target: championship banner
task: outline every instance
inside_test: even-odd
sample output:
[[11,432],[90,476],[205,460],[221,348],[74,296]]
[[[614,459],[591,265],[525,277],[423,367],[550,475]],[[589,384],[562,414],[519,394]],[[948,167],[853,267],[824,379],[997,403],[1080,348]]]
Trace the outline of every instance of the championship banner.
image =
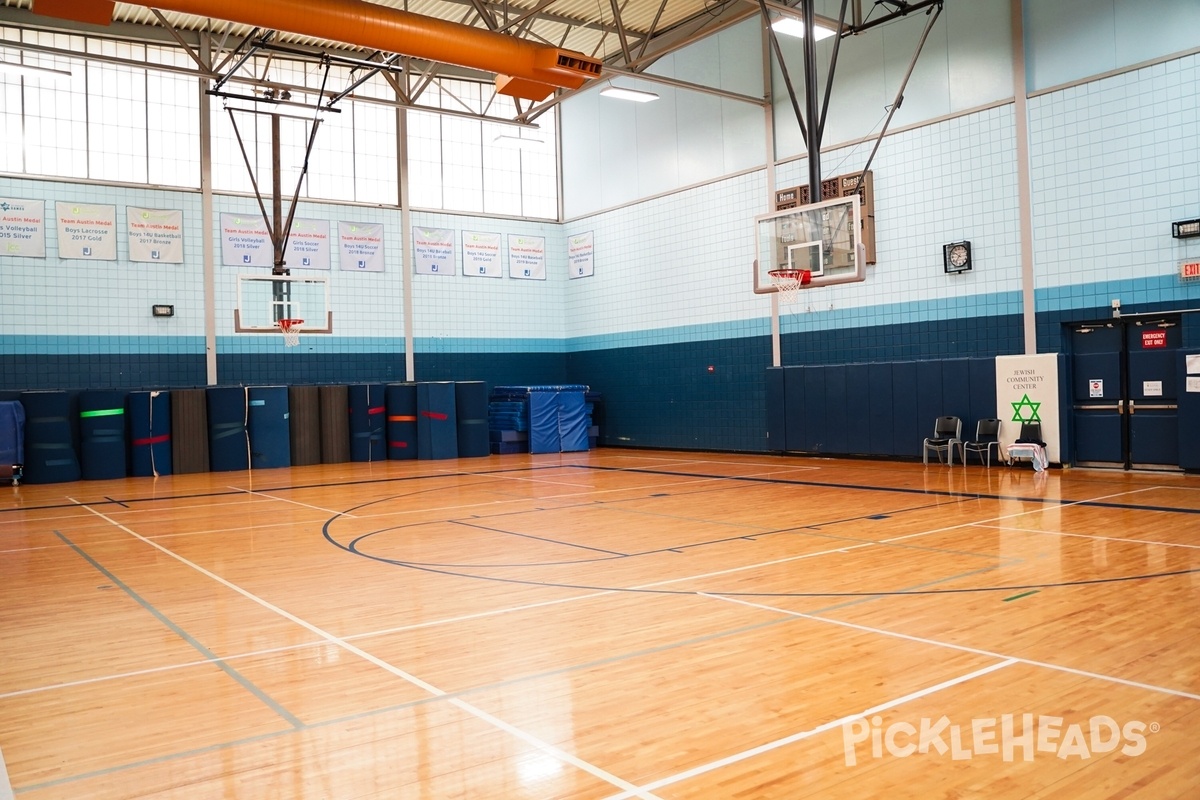
[[184,263],[183,214],[182,210],[165,210],[147,209],[127,206],[127,231],[129,258],[130,262]]
[[45,203],[41,200],[27,200],[8,198],[0,198],[0,255],[8,256],[45,258]]
[[414,262],[416,274],[431,275],[455,275],[454,231],[445,229],[414,228]]
[[463,271],[465,276],[476,276],[502,278],[502,271],[500,247],[501,235],[496,233],[477,233],[464,231],[462,235],[463,241]]
[[379,223],[356,223],[338,222],[339,242],[339,266],[342,271],[383,272],[385,267],[383,240],[383,225]]
[[537,280],[546,280],[546,270],[545,238],[541,237],[509,235],[508,240],[509,262],[509,278]]
[[116,260],[116,206],[56,202],[56,209],[59,259]]
[[220,217],[222,264],[227,266],[274,267],[274,248],[265,221],[257,216],[222,213]]
[[570,273],[570,279],[593,276],[594,272],[594,258],[593,231],[569,237],[568,242],[568,258]]
[[299,219],[294,218],[285,249],[285,267],[290,268],[331,270],[330,242],[330,226],[327,221]]

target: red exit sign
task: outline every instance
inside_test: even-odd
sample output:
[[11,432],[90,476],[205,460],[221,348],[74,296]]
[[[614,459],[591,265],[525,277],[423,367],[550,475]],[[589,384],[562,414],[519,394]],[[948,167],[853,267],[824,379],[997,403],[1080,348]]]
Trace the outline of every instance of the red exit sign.
[[1180,266],[1180,277],[1185,279],[1190,278],[1200,278],[1200,262],[1183,262]]
[[1167,345],[1167,332],[1163,330],[1142,331],[1142,346],[1144,349],[1153,348],[1165,348]]

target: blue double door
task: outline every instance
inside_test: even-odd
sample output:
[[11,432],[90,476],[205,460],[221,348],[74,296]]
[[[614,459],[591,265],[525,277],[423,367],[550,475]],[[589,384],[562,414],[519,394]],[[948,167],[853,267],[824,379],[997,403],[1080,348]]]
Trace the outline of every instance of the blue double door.
[[1077,465],[1123,468],[1179,469],[1179,422],[1176,360],[1182,341],[1179,315],[1167,315],[1159,317],[1140,317],[1077,325],[1072,328],[1072,361],[1074,461]]

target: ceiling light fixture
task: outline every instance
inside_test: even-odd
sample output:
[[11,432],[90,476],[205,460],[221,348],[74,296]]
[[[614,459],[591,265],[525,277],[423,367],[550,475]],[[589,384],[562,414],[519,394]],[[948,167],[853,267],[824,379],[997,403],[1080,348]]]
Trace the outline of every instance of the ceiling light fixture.
[[20,64],[0,60],[0,73],[6,73],[26,77],[58,81],[68,79],[72,77],[71,71]]
[[[801,20],[787,16],[780,16],[771,23],[771,27],[778,33],[798,38],[805,38],[805,25]],[[814,25],[814,40],[818,41],[836,35],[835,30],[818,23]]]
[[659,95],[653,92],[630,89],[609,85],[600,90],[600,94],[609,97],[636,102],[651,102],[659,99]]

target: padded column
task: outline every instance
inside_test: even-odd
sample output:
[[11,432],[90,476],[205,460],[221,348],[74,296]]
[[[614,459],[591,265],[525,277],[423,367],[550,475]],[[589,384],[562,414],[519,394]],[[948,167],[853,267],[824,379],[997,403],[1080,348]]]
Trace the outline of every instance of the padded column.
[[248,387],[247,433],[250,446],[250,465],[252,469],[291,467],[288,390],[286,386]]
[[488,431],[488,399],[486,383],[481,381],[455,382],[455,398],[457,453],[458,457],[484,457],[490,455],[490,449]]
[[317,386],[293,386],[288,389],[289,419],[289,435],[292,466],[307,466],[321,463],[320,394]]
[[207,390],[209,432],[209,458],[211,471],[231,471],[244,470],[250,468],[249,447],[246,423],[247,419],[247,403],[246,390],[242,387],[212,387]]
[[123,478],[127,476],[125,429],[125,396],[123,392],[113,391],[85,391],[79,395],[80,451],[81,474],[84,479],[95,480]]
[[356,462],[372,462],[386,459],[384,434],[385,418],[385,389],[383,384],[353,384],[348,387],[349,401],[350,460]]
[[320,420],[320,446],[322,463],[342,463],[350,460],[350,448],[348,387],[344,385],[319,386]]
[[172,447],[171,434],[172,410],[170,393],[166,391],[142,391],[129,393],[126,405],[130,436],[130,475],[137,477],[172,475]]
[[75,481],[81,479],[80,465],[73,445],[70,414],[71,410],[71,395],[61,391],[22,392],[20,399],[26,416],[24,482],[31,484],[40,484]]
[[389,384],[386,388],[386,433],[388,458],[399,460],[416,459],[418,454],[417,435],[418,430],[417,417],[417,384],[410,382],[395,384]]
[[450,382],[422,382],[417,384],[418,428],[418,457],[422,459],[449,459],[458,457],[457,424],[454,383]]
[[171,461],[173,472],[177,474],[209,472],[209,437],[206,389],[176,389],[171,391],[171,426],[172,436]]

